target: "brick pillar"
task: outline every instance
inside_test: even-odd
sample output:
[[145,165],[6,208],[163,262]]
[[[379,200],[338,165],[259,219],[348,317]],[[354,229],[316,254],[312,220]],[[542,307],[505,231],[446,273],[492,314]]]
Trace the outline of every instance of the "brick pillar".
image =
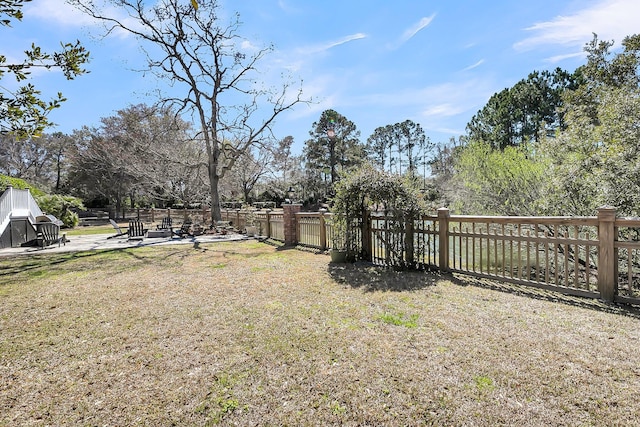
[[298,243],[297,234],[297,226],[296,213],[300,212],[302,205],[300,204],[283,204],[283,219],[284,233],[285,245],[292,246]]

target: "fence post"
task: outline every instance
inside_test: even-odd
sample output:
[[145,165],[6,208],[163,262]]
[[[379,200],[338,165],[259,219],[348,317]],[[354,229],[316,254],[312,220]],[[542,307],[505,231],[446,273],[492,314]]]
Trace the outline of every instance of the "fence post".
[[9,184],[6,189],[9,193],[9,204],[10,204],[9,208],[9,212],[12,212],[14,208],[14,197],[13,192],[14,190],[12,185],[10,184]]
[[271,238],[271,209],[266,209],[266,227],[265,234],[267,238]]
[[300,212],[302,205],[298,204],[283,204],[283,221],[284,235],[285,245],[292,246],[298,243],[297,230],[297,226],[296,213]]
[[326,208],[320,208],[319,211],[319,222],[320,244],[320,249],[324,252],[327,248],[327,240],[326,225],[325,218],[324,216],[326,212]]
[[616,266],[618,261],[616,256],[615,243],[617,236],[615,224],[616,210],[614,207],[606,206],[598,208],[598,240],[599,244],[598,255],[598,288],[601,298],[610,302],[614,301],[617,291],[617,287]]
[[415,259],[414,248],[414,217],[410,213],[405,222],[405,261],[407,266],[414,269],[417,264]]
[[362,251],[361,255],[363,260],[368,261],[372,261],[372,247],[371,224],[371,213],[369,209],[365,209],[363,212],[362,225],[361,234],[362,232]]
[[439,268],[440,272],[449,272],[449,232],[448,234],[450,213],[449,208],[443,207],[438,209],[438,219],[439,241]]

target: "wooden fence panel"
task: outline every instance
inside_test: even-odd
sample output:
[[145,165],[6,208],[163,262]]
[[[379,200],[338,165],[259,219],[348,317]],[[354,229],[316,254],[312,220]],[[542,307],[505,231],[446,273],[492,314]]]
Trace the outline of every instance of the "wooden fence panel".
[[616,301],[636,304],[640,304],[640,219],[618,218],[615,223],[616,229],[616,241],[614,242],[615,258],[617,259],[615,275],[617,280],[616,287]]
[[270,222],[269,226],[270,226],[271,233],[269,237],[275,240],[279,241],[284,242],[285,238],[284,233],[284,220],[282,211],[275,213],[271,213],[270,218]]
[[[349,232],[358,243],[355,248],[351,248],[377,265],[431,268],[535,286],[572,294],[636,304],[640,304],[640,218],[615,218],[615,209],[603,206],[596,217],[503,217],[450,215],[447,208],[438,209],[438,216],[425,216],[411,222],[402,222],[373,213],[351,225]],[[336,237],[328,219],[331,213],[295,213],[297,244],[326,249]],[[137,209],[125,211],[127,217],[138,218],[144,222],[159,222],[163,217],[170,216],[176,220],[190,217],[196,221],[210,221],[210,211],[199,209]],[[284,215],[282,211],[251,211],[260,234],[284,242]],[[222,218],[242,230],[247,222],[248,210],[222,210]]]
[[450,267],[452,271],[484,277],[495,278],[547,288],[554,288],[563,292],[594,297],[599,297],[597,278],[598,249],[597,230],[597,219],[577,219],[573,222],[565,219],[546,218],[526,219],[515,217],[473,217],[451,216],[448,229]]
[[302,212],[296,214],[296,220],[298,243],[302,245],[318,248],[322,248],[326,247],[326,242],[321,242],[321,213],[316,213]]

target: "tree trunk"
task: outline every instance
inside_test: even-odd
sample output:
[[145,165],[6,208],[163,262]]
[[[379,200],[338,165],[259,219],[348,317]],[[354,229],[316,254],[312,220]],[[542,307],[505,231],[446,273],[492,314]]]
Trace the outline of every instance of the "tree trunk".
[[212,223],[222,220],[220,206],[219,190],[218,187],[219,182],[219,178],[216,173],[214,168],[210,168],[212,169],[209,174],[210,187],[211,205],[211,213]]
[[59,154],[57,157],[56,174],[56,178],[55,191],[57,194],[60,190],[61,182],[62,167],[61,162],[61,157]]

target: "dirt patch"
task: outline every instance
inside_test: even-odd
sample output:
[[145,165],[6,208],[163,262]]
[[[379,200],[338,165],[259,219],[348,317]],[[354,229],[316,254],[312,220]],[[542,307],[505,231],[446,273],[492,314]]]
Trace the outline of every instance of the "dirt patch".
[[626,309],[602,304],[574,304],[498,286],[449,279],[424,273],[399,273],[365,266],[331,265],[326,255],[278,248],[251,241],[194,246],[173,246],[3,259],[0,278],[0,425],[570,425],[637,425],[640,368],[638,316]]

